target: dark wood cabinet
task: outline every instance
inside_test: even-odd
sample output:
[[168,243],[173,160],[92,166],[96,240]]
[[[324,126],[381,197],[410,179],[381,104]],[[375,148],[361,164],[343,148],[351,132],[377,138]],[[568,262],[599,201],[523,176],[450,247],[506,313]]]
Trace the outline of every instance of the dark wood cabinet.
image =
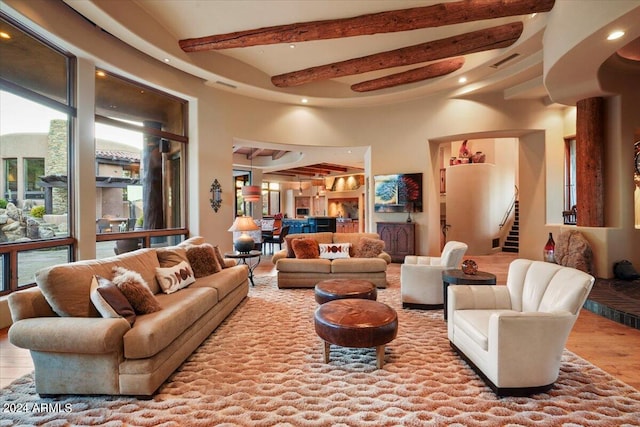
[[383,222],[377,222],[377,232],[385,243],[385,250],[391,257],[393,262],[403,262],[406,255],[415,255],[415,223]]

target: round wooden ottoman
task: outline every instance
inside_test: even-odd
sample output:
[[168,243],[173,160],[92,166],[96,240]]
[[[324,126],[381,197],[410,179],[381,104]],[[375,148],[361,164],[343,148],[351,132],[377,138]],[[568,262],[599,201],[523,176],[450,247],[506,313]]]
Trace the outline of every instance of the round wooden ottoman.
[[397,336],[398,320],[396,311],[387,305],[379,302],[365,299],[337,299],[321,305],[316,309],[314,317],[315,330],[319,337],[324,340],[324,357],[325,363],[329,363],[330,344],[346,347],[354,347],[359,348],[376,347],[377,369],[383,368],[384,360],[384,354],[385,344],[393,340]]
[[330,301],[338,299],[357,298],[363,299],[376,300],[377,296],[376,286],[369,281],[356,279],[332,279],[322,281],[316,284],[315,289],[315,299],[320,305]]

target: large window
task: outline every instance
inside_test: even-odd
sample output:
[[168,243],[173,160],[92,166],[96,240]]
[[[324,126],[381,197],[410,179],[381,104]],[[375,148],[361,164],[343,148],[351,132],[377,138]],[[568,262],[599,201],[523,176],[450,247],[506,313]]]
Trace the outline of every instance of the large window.
[[576,206],[577,202],[576,179],[576,138],[567,138],[565,141],[565,183],[564,202],[565,210],[563,211],[564,223],[572,225],[576,223],[576,217],[577,213]]
[[[186,133],[186,101],[102,70],[96,70],[96,184],[97,188],[96,221],[98,233],[185,228],[185,173],[187,140]],[[135,249],[135,241],[127,245],[121,244],[118,253],[126,246]],[[154,239],[155,244],[161,239]]]
[[262,182],[262,188],[263,216],[271,216],[277,214],[281,212],[280,205],[280,187],[279,183],[275,182]]
[[53,264],[72,260],[73,255],[69,216],[70,184],[70,123],[75,114],[72,101],[73,58],[0,14],[0,56],[2,64],[0,68],[0,159],[4,170],[0,177],[0,212],[10,225],[0,228],[0,253],[3,273],[0,277],[0,295],[33,283],[34,271]]

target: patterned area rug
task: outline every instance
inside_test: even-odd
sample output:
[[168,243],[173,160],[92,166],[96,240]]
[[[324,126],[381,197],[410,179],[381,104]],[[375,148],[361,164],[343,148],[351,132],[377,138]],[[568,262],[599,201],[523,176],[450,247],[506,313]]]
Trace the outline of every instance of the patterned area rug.
[[[323,363],[322,343],[315,334],[312,319],[316,306],[312,289],[277,290],[274,277],[259,277],[249,296],[161,388],[151,400],[143,401],[127,397],[93,397],[73,396],[42,400],[35,393],[32,375],[25,376],[0,392],[3,412],[0,416],[0,426],[24,425],[179,426],[426,426],[640,426],[640,393],[569,351],[565,351],[560,376],[552,391],[527,398],[498,398],[449,347],[441,311],[406,310],[401,308],[398,276],[389,276],[391,287],[379,291],[378,299],[398,310],[399,328],[398,337],[387,346],[384,369],[375,368],[375,350],[331,347],[330,364]],[[7,412],[8,408],[19,408],[27,412]]]

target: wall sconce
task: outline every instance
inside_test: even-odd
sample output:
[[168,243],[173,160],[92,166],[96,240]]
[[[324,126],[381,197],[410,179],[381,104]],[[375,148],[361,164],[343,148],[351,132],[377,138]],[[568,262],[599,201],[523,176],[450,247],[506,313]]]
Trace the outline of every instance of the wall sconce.
[[212,196],[210,200],[211,207],[213,208],[214,212],[216,212],[220,209],[222,202],[221,194],[222,192],[221,186],[218,180],[216,178],[211,186],[210,191]]

